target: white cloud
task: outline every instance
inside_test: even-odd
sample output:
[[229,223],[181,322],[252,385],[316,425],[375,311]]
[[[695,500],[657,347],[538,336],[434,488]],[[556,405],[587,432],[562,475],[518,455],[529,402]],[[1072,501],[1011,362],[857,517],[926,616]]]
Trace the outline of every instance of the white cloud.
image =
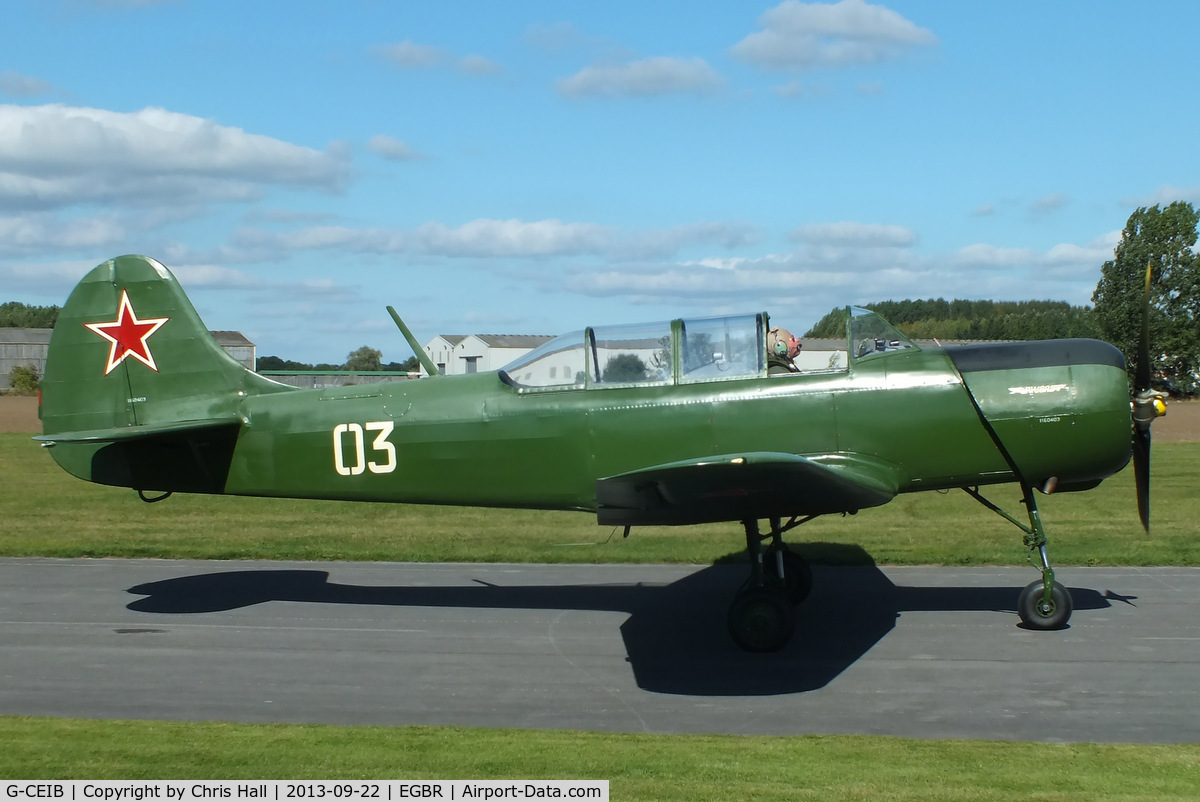
[[47,94],[54,92],[54,87],[46,81],[23,75],[11,70],[7,70],[0,74],[0,94],[16,97],[30,97]]
[[417,160],[423,157],[402,141],[386,135],[376,135],[371,137],[368,143],[368,149],[385,159],[393,161],[408,161]]
[[1036,200],[1030,205],[1029,211],[1032,217],[1043,217],[1059,209],[1063,208],[1069,204],[1071,200],[1064,194],[1058,193],[1041,197]]
[[1058,243],[1042,253],[1029,248],[1008,248],[979,243],[958,249],[946,259],[946,264],[953,269],[977,269],[995,273],[1007,273],[1023,275],[1033,282],[1043,279],[1066,280],[1076,279],[1092,285],[1099,279],[1100,265],[1113,257],[1113,251],[1121,237],[1121,231],[1110,231],[1082,245],[1071,243]]
[[406,69],[420,69],[439,65],[449,60],[450,56],[445,50],[433,46],[416,44],[409,39],[399,43],[374,47],[374,52],[382,58],[398,67]]
[[589,66],[572,76],[559,81],[557,87],[561,94],[574,97],[597,96],[611,96],[649,97],[677,93],[693,93],[706,94],[718,90],[723,84],[722,80],[707,62],[699,58],[652,57],[622,64],[606,64]]
[[377,57],[401,69],[425,69],[448,65],[470,75],[490,75],[502,72],[504,68],[498,63],[479,55],[468,55],[464,57],[457,57],[447,50],[434,46],[418,44],[408,40],[399,43],[379,46],[372,48]]
[[747,312],[769,305],[773,309],[796,306],[791,299],[800,298],[816,317],[838,304],[866,302],[855,296],[867,288],[873,293],[885,285],[881,279],[891,267],[877,272],[849,271],[838,264],[809,263],[806,258],[793,255],[772,255],[766,257],[735,260],[721,260],[620,270],[578,270],[564,281],[559,277],[544,279],[547,284],[562,284],[569,291],[591,297],[619,297],[635,304],[656,304],[674,308],[690,303],[710,308],[715,304]]
[[0,261],[0,284],[7,292],[22,291],[31,291],[47,297],[58,299],[55,303],[61,304],[71,290],[95,265],[94,261],[73,260],[57,262],[22,262]]
[[478,219],[453,229],[440,223],[427,223],[415,231],[415,238],[421,252],[454,257],[535,257],[589,253],[594,253],[607,247],[611,236],[610,229],[595,224],[565,223],[554,219],[537,221]]
[[810,99],[830,94],[829,88],[825,85],[808,82],[803,83],[797,80],[793,80],[786,84],[774,87],[772,91],[779,97],[791,99]]
[[[1008,248],[981,243],[947,253],[919,254],[906,245],[917,237],[908,229],[857,224],[841,224],[809,232],[823,244],[804,243],[793,252],[757,256],[709,257],[684,263],[572,269],[564,284],[561,274],[540,277],[547,290],[565,288],[580,295],[621,298],[630,303],[676,308],[686,304],[709,310],[719,307],[746,310],[768,308],[781,319],[795,320],[799,328],[837,306],[909,298],[992,298],[997,300],[1039,298],[1063,300],[1076,304],[1088,303],[1103,261],[1109,258],[1121,232],[1110,232],[1084,244],[1061,243],[1045,251],[1023,248]],[[855,233],[885,235],[874,241],[846,236]]]
[[468,74],[481,76],[497,74],[503,72],[503,67],[497,62],[478,55],[468,55],[457,60],[456,67],[461,71]]
[[278,233],[257,229],[241,229],[234,235],[237,248],[255,250],[264,259],[270,254],[308,250],[339,249],[356,253],[393,254],[418,254],[449,257],[476,258],[539,257],[602,252],[611,247],[611,231],[603,226],[583,223],[566,223],[556,220],[535,221],[478,219],[456,227],[432,221],[412,230],[323,226]]
[[24,214],[0,216],[0,257],[11,257],[17,255],[28,255],[81,248],[101,251],[114,247],[126,239],[127,227],[113,214],[66,219],[45,212]]
[[814,245],[873,248],[905,248],[916,244],[918,237],[916,232],[911,229],[897,225],[870,224],[855,222],[836,222],[802,225],[791,232],[790,237],[793,241],[803,242]]
[[326,191],[339,191],[348,177],[349,165],[334,146],[323,152],[218,124],[214,121],[155,108],[129,113],[56,105],[37,106],[0,105],[0,205],[27,209],[64,207],[76,204],[114,200],[145,204],[179,204],[259,198],[268,186],[304,187]]
[[951,258],[952,263],[957,265],[990,269],[1008,269],[1029,266],[1035,259],[1035,252],[1027,248],[1006,248],[984,243],[977,243],[959,249]]
[[175,2],[178,0],[91,0],[92,4],[101,9],[105,9],[144,8],[157,5],[167,5]]
[[244,219],[248,222],[257,223],[268,223],[297,225],[301,224],[308,225],[323,224],[336,219],[338,216],[332,212],[300,211],[282,208],[253,208],[246,214]]
[[241,251],[254,253],[257,258],[276,258],[283,253],[308,250],[339,249],[355,253],[424,255],[451,258],[538,258],[554,256],[591,256],[612,261],[625,261],[671,258],[682,249],[700,246],[733,249],[757,242],[760,234],[752,227],[742,223],[705,222],[662,229],[623,231],[597,224],[564,222],[556,219],[529,221],[514,219],[503,220],[480,218],[455,227],[433,221],[412,229],[355,228],[340,226],[316,226],[280,233],[258,228],[243,228],[234,235],[234,246]]
[[858,0],[845,0],[832,4],[786,1],[762,14],[759,21],[764,29],[746,36],[732,48],[732,53],[743,60],[767,68],[799,69],[872,63],[894,59],[912,47],[936,44],[937,39],[932,32],[915,24],[890,9]]
[[260,278],[243,271],[217,265],[185,264],[175,264],[170,268],[183,285],[190,291],[194,289],[246,289],[266,286],[266,282]]
[[232,239],[234,249],[243,253],[243,258],[258,260],[276,259],[287,253],[298,251],[338,249],[356,253],[401,253],[408,249],[406,241],[401,233],[380,229],[359,229],[342,226],[314,226],[286,232],[273,232],[257,228],[242,228],[235,232]]
[[1174,202],[1178,201],[1189,202],[1195,205],[1200,203],[1200,186],[1184,187],[1178,187],[1171,185],[1163,185],[1149,194],[1139,197],[1126,198],[1121,200],[1121,205],[1130,209],[1142,207],[1151,207],[1157,205],[1164,208]]
[[1039,260],[1039,264],[1044,266],[1048,274],[1062,278],[1083,277],[1098,280],[1100,266],[1106,261],[1113,259],[1115,249],[1122,236],[1122,231],[1114,230],[1098,237],[1082,246],[1069,243],[1060,243],[1049,249]]
[[747,224],[712,221],[644,231],[629,232],[614,238],[614,246],[608,255],[613,258],[627,260],[640,260],[669,258],[683,249],[702,245],[733,249],[754,244],[761,238],[759,232]]
[[534,24],[527,28],[522,37],[523,42],[531,47],[546,53],[559,53],[578,46],[589,41],[572,22],[559,22],[557,23]]

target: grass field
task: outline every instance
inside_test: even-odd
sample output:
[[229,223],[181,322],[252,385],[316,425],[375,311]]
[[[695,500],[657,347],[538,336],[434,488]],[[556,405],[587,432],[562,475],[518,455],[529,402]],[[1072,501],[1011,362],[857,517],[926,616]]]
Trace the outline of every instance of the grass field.
[[414,727],[401,728],[73,721],[0,717],[0,777],[76,779],[608,779],[612,800],[995,800],[1136,800],[1195,799],[1200,791],[1200,746],[1065,745],[966,741],[925,741],[877,737],[678,736]]
[[[1200,798],[1200,745],[1155,746],[924,741],[874,737],[774,737],[617,735],[585,732],[87,721],[0,716],[0,779],[284,778],[609,779],[613,800],[838,799],[885,800],[1112,800]],[[186,496],[147,506],[131,491],[86,484],[63,473],[27,434],[0,434],[0,556],[136,556],[235,559],[555,562],[677,562],[702,564],[739,557],[743,535],[735,525],[636,529],[628,541],[584,514]],[[1163,443],[1154,446],[1152,535],[1141,533],[1129,470],[1091,492],[1041,498],[1056,564],[1200,565],[1200,538],[1196,538],[1200,445]],[[816,559],[842,559],[857,553],[880,564],[1014,564],[1027,559],[1019,531],[959,492],[912,495],[856,516],[821,518],[789,536]],[[1020,518],[1017,488],[1004,485],[988,495]]]

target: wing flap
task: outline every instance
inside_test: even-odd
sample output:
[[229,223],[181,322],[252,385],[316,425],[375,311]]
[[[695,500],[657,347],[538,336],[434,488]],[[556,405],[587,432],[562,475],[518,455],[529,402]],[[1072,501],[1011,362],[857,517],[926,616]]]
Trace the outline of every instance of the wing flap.
[[784,453],[758,452],[746,454],[715,456],[660,465],[597,480],[596,485],[598,523],[606,525],[670,525],[849,512],[886,503],[897,494],[903,479],[900,467],[874,457],[854,454],[798,455]]

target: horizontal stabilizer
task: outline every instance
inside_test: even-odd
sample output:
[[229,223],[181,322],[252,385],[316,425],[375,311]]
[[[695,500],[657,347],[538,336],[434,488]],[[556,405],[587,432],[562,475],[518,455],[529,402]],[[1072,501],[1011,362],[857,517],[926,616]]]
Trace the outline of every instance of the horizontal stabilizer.
[[47,446],[52,446],[57,443],[98,443],[126,441],[156,437],[163,435],[198,432],[211,429],[221,429],[241,425],[239,420],[197,420],[195,421],[178,421],[156,424],[138,425],[83,431],[57,433],[49,435],[40,435],[33,438]]
[[784,453],[758,452],[736,455],[724,455],[671,463],[600,479],[596,484],[598,522],[603,525],[672,525],[851,512],[889,502],[901,487],[902,469],[878,458],[854,454],[811,455],[806,457]]
[[79,478],[100,484],[133,488],[141,491],[223,493],[241,425],[241,420],[213,420],[209,419],[50,434],[37,437],[51,452],[60,465]]

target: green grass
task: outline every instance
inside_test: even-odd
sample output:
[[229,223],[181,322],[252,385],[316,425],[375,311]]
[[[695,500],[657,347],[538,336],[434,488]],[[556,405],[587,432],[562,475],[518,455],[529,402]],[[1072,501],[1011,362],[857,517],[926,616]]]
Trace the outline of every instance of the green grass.
[[[26,434],[0,434],[0,519],[6,523],[0,538],[0,554],[7,556],[100,557],[104,556],[225,559],[533,562],[687,563],[704,564],[735,557],[744,547],[739,525],[638,528],[625,540],[619,530],[596,526],[593,515],[577,513],[178,495],[158,504],[143,504],[131,490],[90,485],[68,475]],[[1200,444],[1159,444],[1153,453],[1153,531],[1146,536],[1138,524],[1131,469],[1093,491],[1039,498],[1054,562],[1066,565],[1200,565],[1200,542],[1193,525],[1200,516]],[[852,515],[823,517],[787,535],[790,542],[824,544],[804,547],[810,556],[823,561],[872,560],[880,564],[1014,564],[1027,558],[1019,530],[988,511],[960,491],[903,495],[887,506]],[[1019,518],[1023,512],[1016,486],[987,488],[988,496]]]
[[1063,745],[967,741],[925,741],[879,737],[682,736],[416,727],[399,728],[64,720],[0,717],[0,778],[18,779],[608,779],[612,800],[1010,800],[1019,799],[1074,800],[1194,799],[1200,786],[1200,746]]

